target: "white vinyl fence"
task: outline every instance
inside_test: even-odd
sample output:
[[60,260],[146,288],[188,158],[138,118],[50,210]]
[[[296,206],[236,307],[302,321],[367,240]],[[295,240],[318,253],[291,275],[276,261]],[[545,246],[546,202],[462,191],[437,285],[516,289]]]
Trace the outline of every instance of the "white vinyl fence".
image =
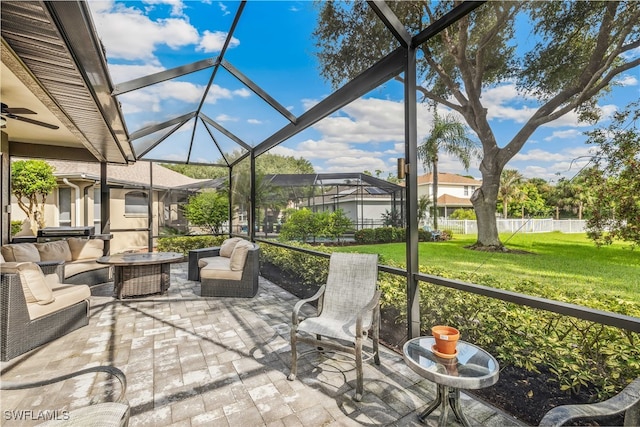
[[[497,219],[497,225],[499,233],[512,233],[516,232],[525,233],[537,233],[559,231],[565,233],[585,233],[586,220],[565,220],[543,219]],[[438,228],[441,230],[450,230],[455,234],[477,234],[477,224],[476,220],[455,220],[442,218],[438,220]]]

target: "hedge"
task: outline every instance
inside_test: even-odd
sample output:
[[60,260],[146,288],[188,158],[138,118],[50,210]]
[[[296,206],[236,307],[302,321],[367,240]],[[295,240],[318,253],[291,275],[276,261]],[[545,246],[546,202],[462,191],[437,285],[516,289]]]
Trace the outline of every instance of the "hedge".
[[[464,339],[486,348],[504,365],[513,365],[537,373],[542,366],[548,366],[562,390],[578,392],[581,387],[594,387],[599,398],[606,398],[621,390],[630,380],[640,377],[640,334],[620,329],[461,291],[420,282],[420,301],[422,333],[428,336],[431,325],[448,324],[456,326]],[[584,293],[576,294],[562,292],[538,282],[523,280],[516,283],[502,283],[499,278],[483,275],[450,272],[440,268],[421,267],[419,272],[513,291],[615,312],[640,318],[640,308],[615,297],[605,299]],[[328,260],[279,247],[261,245],[261,258],[300,278],[301,282],[309,286],[318,286],[326,280]],[[381,307],[393,307],[400,315],[398,323],[406,322],[406,285],[404,277],[380,272],[379,285],[382,291]],[[330,248],[312,247],[317,251],[329,252]],[[381,260],[383,264],[404,268]]]

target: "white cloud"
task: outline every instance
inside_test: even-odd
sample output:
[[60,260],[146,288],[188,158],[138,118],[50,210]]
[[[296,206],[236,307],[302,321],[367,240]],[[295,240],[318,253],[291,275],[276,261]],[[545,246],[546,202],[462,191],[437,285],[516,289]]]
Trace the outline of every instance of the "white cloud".
[[[314,129],[322,133],[324,139],[329,142],[355,143],[379,143],[386,142],[403,143],[405,138],[404,119],[404,102],[373,98],[361,98],[354,101],[332,116],[326,118],[314,125]],[[422,139],[427,133],[433,117],[424,104],[418,104],[418,138]],[[315,105],[315,100],[303,100],[304,106]]]
[[216,116],[215,120],[218,122],[237,122],[238,120],[238,118],[230,116],[226,114],[221,114],[217,116]]
[[623,75],[616,79],[616,83],[621,85],[624,86],[637,86],[638,84],[638,80],[637,76],[629,75]]
[[187,20],[180,18],[159,19],[153,22],[138,9],[117,4],[107,9],[108,4],[102,3],[93,6],[93,2],[89,2],[93,12],[94,21],[109,57],[128,60],[134,60],[151,61],[157,64],[157,59],[154,54],[156,47],[163,44],[175,49],[188,45],[198,43],[199,39],[198,31]]
[[223,12],[223,16],[229,15],[231,13],[228,9],[228,6],[226,5],[222,2],[218,2],[218,6],[219,6],[221,11]]
[[526,152],[521,152],[515,155],[511,161],[515,162],[518,161],[532,161],[549,162],[565,160],[568,156],[566,154],[558,153],[553,153],[545,150],[539,149],[533,149]]
[[264,123],[260,120],[256,119],[249,119],[246,121],[250,124],[254,124],[258,125]]
[[[216,52],[220,52],[228,35],[228,33],[220,31],[216,31],[212,32],[208,30],[205,30],[198,46],[196,49],[198,51],[202,51],[206,53]],[[238,39],[232,36],[228,47],[231,48],[238,46],[241,43]]]
[[245,89],[231,90],[222,87],[216,84],[212,84],[209,91],[206,101],[213,104],[222,99],[231,99],[235,96],[246,97],[250,96],[251,92]]
[[[147,112],[158,112],[162,111],[162,101],[173,100],[191,104],[194,110],[200,101],[204,93],[206,86],[183,81],[172,81],[163,82],[128,93],[119,96],[118,98],[122,105],[122,109],[125,114]],[[231,90],[212,83],[206,99],[207,103],[214,104],[221,99],[232,99],[237,96],[244,97],[250,95],[250,92],[243,89],[235,90]],[[167,111],[169,113],[173,115],[174,111]]]
[[171,6],[172,9],[171,14],[173,16],[184,16],[183,10],[185,6],[181,0],[143,0],[144,4],[156,5],[160,5],[165,4]]
[[552,141],[556,139],[571,139],[582,136],[582,132],[576,129],[570,129],[566,130],[563,130],[555,131],[549,136],[544,138],[545,141]]
[[150,64],[141,65],[119,64],[108,64],[110,74],[114,83],[121,83],[160,72],[166,70],[162,66]]

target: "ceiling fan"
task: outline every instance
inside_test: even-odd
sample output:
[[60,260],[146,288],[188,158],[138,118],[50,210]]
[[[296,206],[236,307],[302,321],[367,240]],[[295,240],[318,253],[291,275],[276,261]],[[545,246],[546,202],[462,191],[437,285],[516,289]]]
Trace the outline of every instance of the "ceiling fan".
[[[2,118],[8,118],[17,120],[51,129],[59,129],[59,126],[54,125],[36,120],[20,116],[26,114],[38,114],[33,111],[26,108],[9,108],[6,103],[1,103],[1,110]],[[2,127],[6,126],[3,119]]]

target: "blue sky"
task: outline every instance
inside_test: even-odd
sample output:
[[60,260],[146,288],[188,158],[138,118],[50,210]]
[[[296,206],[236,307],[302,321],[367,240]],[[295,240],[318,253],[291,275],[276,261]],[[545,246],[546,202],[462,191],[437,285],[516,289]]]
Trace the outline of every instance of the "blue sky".
[[[217,57],[238,7],[238,2],[207,1],[150,0],[130,2],[90,2],[95,23],[106,50],[110,70],[114,84],[203,59]],[[315,25],[317,10],[312,1],[254,1],[247,3],[225,58],[294,114],[298,116],[333,91],[319,75],[311,34]],[[307,158],[318,172],[354,172],[381,170],[383,178],[396,171],[396,158],[404,156],[403,89],[401,83],[390,81],[274,149],[274,153]],[[583,164],[589,150],[582,133],[590,127],[579,124],[575,114],[570,114],[537,130],[519,154],[506,167],[517,169],[525,176],[556,180],[559,176],[572,177]],[[255,145],[289,122],[221,67],[202,111],[249,144]],[[187,76],[120,97],[130,132],[150,123],[168,120],[167,110],[177,115],[194,110],[207,83],[210,71]],[[533,100],[525,94],[518,92],[513,84],[506,83],[484,91],[483,102],[488,108],[492,126],[499,141],[506,141],[517,132],[532,112]],[[599,102],[605,117],[640,96],[640,72],[637,68],[617,79],[620,85]],[[185,153],[190,134],[186,129],[175,134],[153,153],[158,158],[177,160]],[[199,143],[193,150],[191,159],[210,162],[219,158],[202,128],[195,132]],[[456,160],[442,156],[440,171],[481,176],[475,164],[467,173]],[[419,140],[427,136],[432,116],[423,105],[418,108]],[[236,145],[221,134],[216,134],[224,150],[231,150]],[[531,41],[525,33],[518,36],[523,45]]]

